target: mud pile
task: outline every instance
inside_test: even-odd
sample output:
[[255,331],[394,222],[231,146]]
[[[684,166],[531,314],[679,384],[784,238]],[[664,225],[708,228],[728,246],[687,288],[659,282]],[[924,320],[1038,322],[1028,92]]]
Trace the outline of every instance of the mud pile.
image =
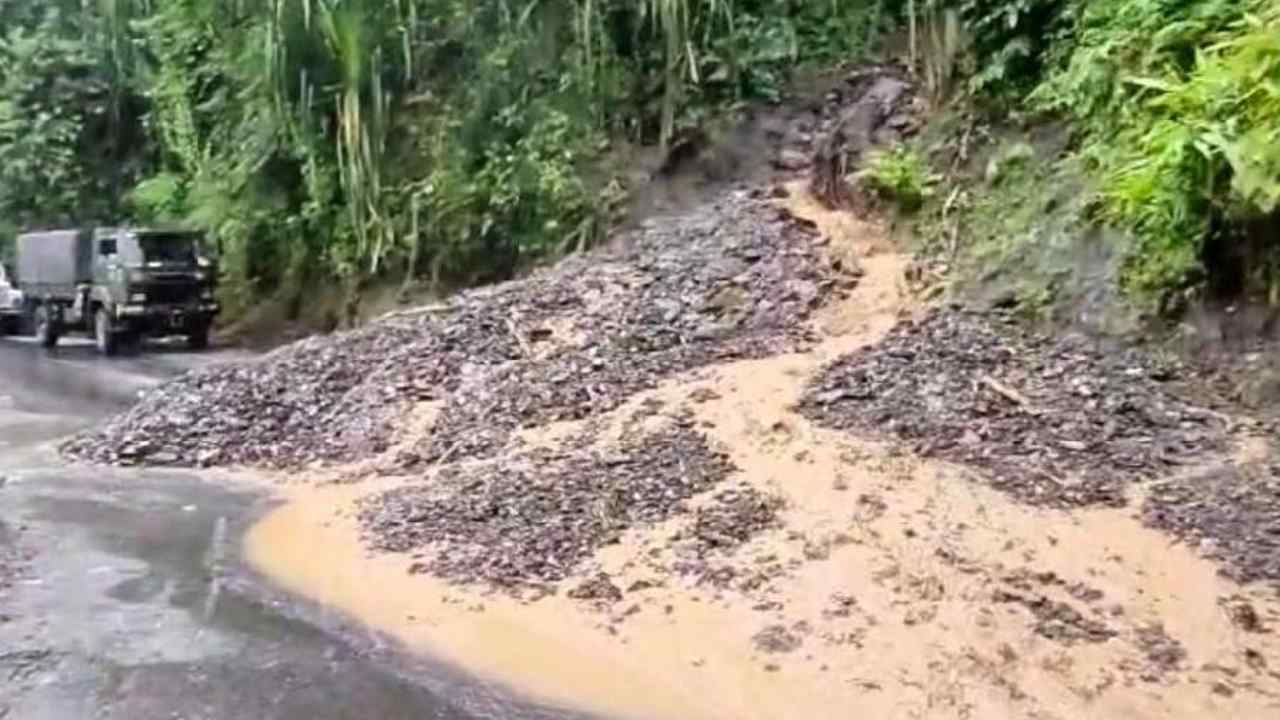
[[396,552],[426,549],[438,551],[413,569],[462,583],[485,582],[508,588],[562,581],[601,546],[618,541],[623,531],[637,524],[659,522],[686,511],[685,501],[723,481],[734,468],[725,455],[712,449],[702,435],[686,427],[675,427],[632,440],[611,451],[585,448],[568,452],[543,450],[450,469],[434,482],[394,489],[362,500],[360,518],[367,543],[376,548]]
[[415,402],[436,400],[445,408],[430,437],[398,460],[403,469],[419,461],[483,457],[504,446],[517,428],[594,415],[616,408],[629,396],[673,374],[728,359],[758,357],[801,349],[814,341],[805,322],[813,310],[855,285],[857,271],[829,260],[813,230],[764,200],[741,195],[634,230],[617,241],[618,250],[574,257],[524,279],[460,295],[446,307],[378,322],[356,331],[302,341],[250,362],[220,366],[185,375],[152,391],[132,409],[63,445],[71,457],[105,463],[195,466],[242,464],[289,467],[315,460],[350,461],[377,455],[390,448],[395,425]]
[[801,402],[801,413],[825,427],[886,435],[910,443],[919,454],[982,467],[989,483],[1027,503],[1055,507],[1122,506],[1127,484],[1161,475],[1226,447],[1226,429],[1219,416],[1175,397],[1164,386],[1173,372],[1134,352],[1106,353],[1077,338],[1046,339],[999,318],[946,309],[933,311],[920,321],[899,323],[880,344],[837,360],[814,381]]

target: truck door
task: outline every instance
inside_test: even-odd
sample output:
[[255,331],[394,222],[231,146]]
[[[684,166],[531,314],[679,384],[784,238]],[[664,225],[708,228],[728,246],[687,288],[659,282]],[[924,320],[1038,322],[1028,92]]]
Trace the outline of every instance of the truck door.
[[[115,236],[95,236],[92,242],[93,262],[93,282],[91,288],[86,288],[84,300],[95,300],[107,306],[109,310],[113,299],[110,292],[113,280],[120,272],[120,256],[118,242]],[[85,302],[84,309],[86,313],[91,309],[90,303]],[[86,318],[92,317],[87,313]]]

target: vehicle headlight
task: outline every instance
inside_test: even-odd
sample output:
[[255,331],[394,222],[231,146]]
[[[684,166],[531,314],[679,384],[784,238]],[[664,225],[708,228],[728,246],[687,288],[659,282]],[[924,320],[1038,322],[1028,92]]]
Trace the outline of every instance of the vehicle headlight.
[[134,303],[145,303],[147,299],[147,295],[144,293],[132,293],[129,297],[129,302]]
[[207,277],[206,273],[202,271],[198,271],[194,273],[194,279],[198,282],[204,282]]
[[145,282],[147,278],[146,274],[144,271],[136,269],[132,269],[128,271],[128,280],[130,283],[139,284]]
[[210,290],[204,290],[201,294],[201,299],[206,301],[210,301],[214,299],[214,293]]

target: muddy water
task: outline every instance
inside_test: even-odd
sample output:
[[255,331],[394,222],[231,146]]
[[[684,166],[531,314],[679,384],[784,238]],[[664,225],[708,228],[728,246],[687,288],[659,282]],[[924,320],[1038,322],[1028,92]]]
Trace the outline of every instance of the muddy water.
[[[806,380],[823,362],[880,338],[911,305],[899,287],[906,258],[891,251],[880,228],[825,213],[800,199],[792,209],[815,220],[841,250],[857,253],[867,274],[853,298],[820,318],[831,339],[813,353],[720,366],[672,381],[611,414],[609,436],[620,436],[632,411],[648,400],[679,410],[695,389],[712,389],[716,398],[689,407],[742,470],[735,479],[786,498],[785,527],[759,537],[724,561],[740,570],[778,564],[786,574],[752,591],[721,590],[664,572],[672,559],[666,541],[687,519],[633,532],[595,559],[624,588],[641,579],[661,586],[633,593],[607,613],[558,595],[525,605],[505,596],[458,589],[406,571],[413,557],[369,554],[362,549],[352,507],[358,498],[404,481],[391,479],[357,485],[288,485],[284,504],[249,532],[245,550],[251,563],[292,590],[332,605],[414,647],[546,701],[617,717],[701,719],[844,718],[852,712],[875,718],[1280,718],[1280,648],[1274,638],[1236,627],[1230,609],[1246,603],[1273,628],[1280,629],[1280,606],[1273,592],[1236,586],[1218,576],[1214,565],[1134,521],[1129,511],[1050,512],[1017,506],[954,467],[921,461],[871,441],[859,441],[812,427],[791,410]],[[769,626],[781,626],[799,642],[789,653],[765,653],[752,638]],[[553,445],[578,429],[571,423],[526,433],[526,441]]]

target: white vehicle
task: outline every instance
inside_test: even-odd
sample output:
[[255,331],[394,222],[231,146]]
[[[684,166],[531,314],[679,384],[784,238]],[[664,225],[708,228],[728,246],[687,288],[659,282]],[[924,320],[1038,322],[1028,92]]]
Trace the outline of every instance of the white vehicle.
[[0,263],[0,334],[11,334],[17,332],[21,323],[21,319],[24,308],[24,300],[22,292],[11,285],[8,274],[4,265]]

